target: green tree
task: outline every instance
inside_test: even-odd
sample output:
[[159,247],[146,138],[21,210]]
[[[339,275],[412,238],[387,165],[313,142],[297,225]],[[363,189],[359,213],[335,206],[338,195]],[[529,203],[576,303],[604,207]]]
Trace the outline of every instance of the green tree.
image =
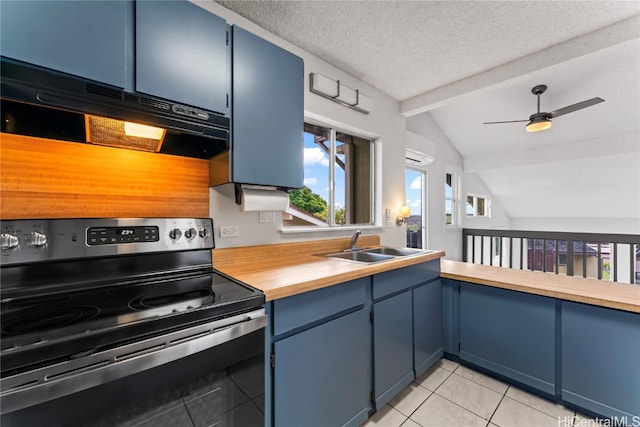
[[345,211],[346,211],[344,207],[340,207],[342,208],[336,208],[335,211],[335,223],[337,224],[341,224],[341,225],[345,224]]
[[290,204],[300,209],[325,220],[327,217],[327,202],[319,195],[313,192],[309,187],[306,186],[301,189],[297,189],[289,193]]

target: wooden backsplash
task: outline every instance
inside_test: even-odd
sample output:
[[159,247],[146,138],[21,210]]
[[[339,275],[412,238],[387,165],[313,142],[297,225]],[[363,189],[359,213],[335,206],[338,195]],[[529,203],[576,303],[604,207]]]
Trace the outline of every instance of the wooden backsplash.
[[209,166],[206,160],[179,157],[136,151],[0,133],[0,219],[106,217],[209,217]]

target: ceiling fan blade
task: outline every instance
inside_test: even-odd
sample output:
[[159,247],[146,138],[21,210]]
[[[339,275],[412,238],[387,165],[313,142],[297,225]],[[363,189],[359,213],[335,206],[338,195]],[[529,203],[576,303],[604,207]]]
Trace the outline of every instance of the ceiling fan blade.
[[488,122],[482,123],[485,124],[496,124],[511,123],[526,122],[530,121],[528,119],[526,120],[522,120],[504,121]]
[[570,113],[595,105],[599,103],[604,102],[604,99],[598,97],[587,100],[565,107],[559,109],[548,113],[547,117],[552,118],[557,117],[566,114]]

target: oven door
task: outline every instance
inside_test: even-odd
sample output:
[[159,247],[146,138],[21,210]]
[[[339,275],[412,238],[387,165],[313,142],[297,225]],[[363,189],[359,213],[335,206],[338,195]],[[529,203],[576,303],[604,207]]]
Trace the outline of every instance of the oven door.
[[2,426],[173,426],[233,426],[264,426],[264,329],[266,322],[264,308],[255,311],[172,332],[159,336],[122,345],[54,365],[42,367],[2,379],[1,390]]

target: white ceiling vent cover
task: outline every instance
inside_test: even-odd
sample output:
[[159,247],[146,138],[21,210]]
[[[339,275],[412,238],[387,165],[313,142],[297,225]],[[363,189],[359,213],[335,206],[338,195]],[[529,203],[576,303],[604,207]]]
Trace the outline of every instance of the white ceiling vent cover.
[[426,154],[413,149],[407,148],[406,151],[406,162],[408,166],[415,167],[424,167],[428,165],[433,162],[434,158]]

